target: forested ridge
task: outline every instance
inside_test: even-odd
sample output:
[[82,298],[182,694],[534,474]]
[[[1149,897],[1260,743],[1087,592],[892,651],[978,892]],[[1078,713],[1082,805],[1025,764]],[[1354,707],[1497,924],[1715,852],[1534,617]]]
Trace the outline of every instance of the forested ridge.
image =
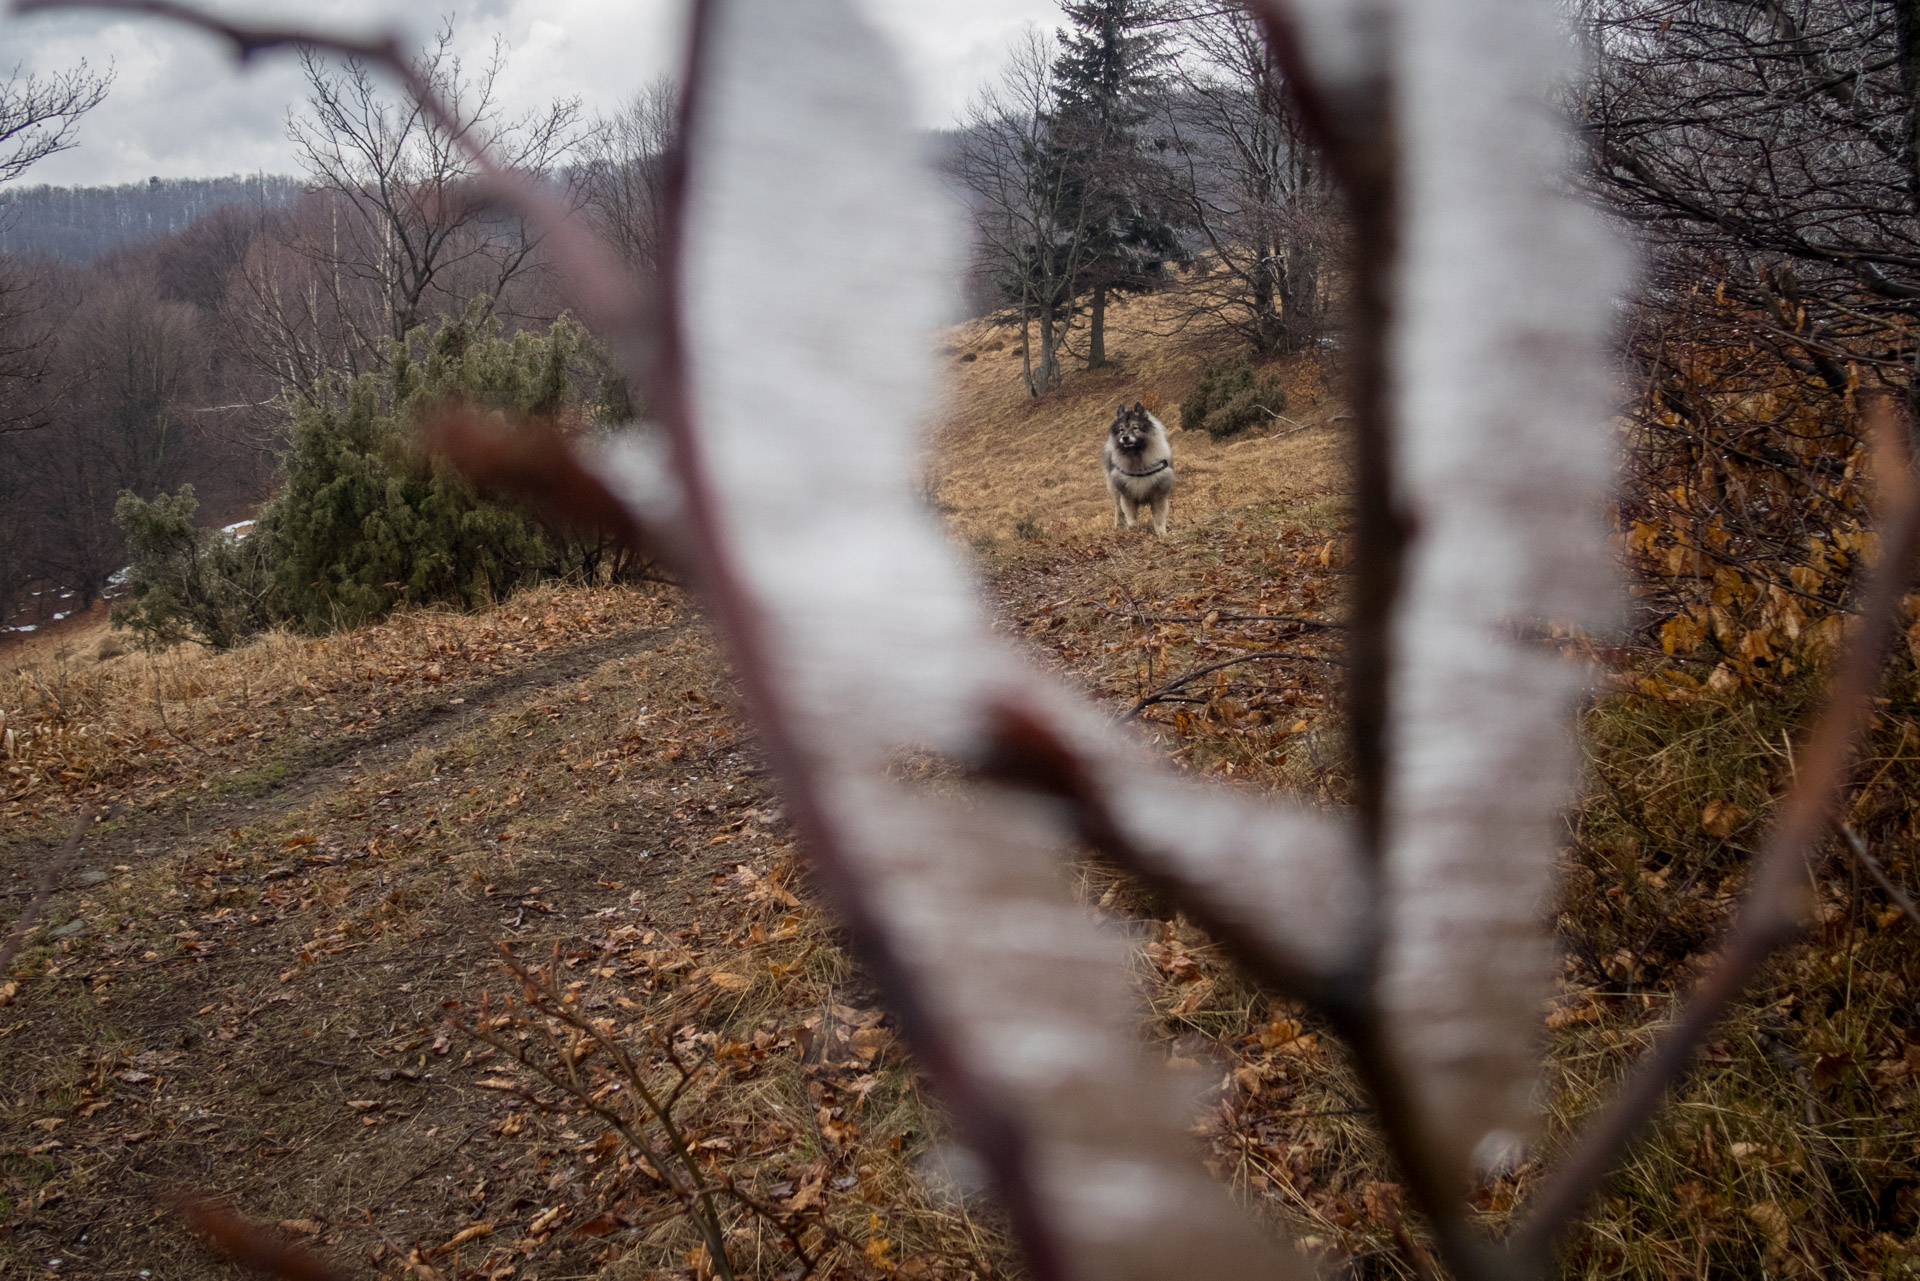
[[164,238],[180,232],[228,205],[260,212],[286,204],[301,195],[302,183],[298,178],[265,174],[206,179],[151,178],[145,182],[103,187],[63,187],[15,183],[0,194],[0,253],[27,257],[45,255],[78,265],[141,241]]

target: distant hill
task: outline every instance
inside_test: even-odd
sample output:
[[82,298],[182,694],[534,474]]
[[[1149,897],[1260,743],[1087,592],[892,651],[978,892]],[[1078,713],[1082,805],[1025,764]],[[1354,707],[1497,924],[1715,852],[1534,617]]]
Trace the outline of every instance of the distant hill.
[[35,186],[0,189],[0,253],[47,254],[79,264],[120,246],[177,232],[220,206],[232,204],[278,206],[296,199],[304,189],[299,179],[275,175],[234,176],[210,179],[150,179],[146,182],[107,187],[75,187]]

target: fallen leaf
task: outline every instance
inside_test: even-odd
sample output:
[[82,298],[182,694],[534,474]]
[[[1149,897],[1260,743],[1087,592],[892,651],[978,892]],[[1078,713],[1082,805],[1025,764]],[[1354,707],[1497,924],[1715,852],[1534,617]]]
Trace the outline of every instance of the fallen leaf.
[[823,1188],[825,1176],[824,1169],[817,1167],[805,1177],[799,1188],[783,1207],[787,1212],[796,1212],[807,1208],[817,1201]]
[[456,1232],[441,1249],[445,1251],[454,1249],[469,1241],[489,1235],[494,1231],[494,1224],[480,1221]]
[[1721,799],[1710,802],[1701,812],[1701,825],[1710,835],[1726,840],[1748,817],[1746,811],[1726,800]]

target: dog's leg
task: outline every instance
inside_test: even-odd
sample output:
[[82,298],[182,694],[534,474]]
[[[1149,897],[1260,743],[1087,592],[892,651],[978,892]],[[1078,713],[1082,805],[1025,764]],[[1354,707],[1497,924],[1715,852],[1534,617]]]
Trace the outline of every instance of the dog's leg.
[[1114,526],[1116,530],[1121,529],[1125,523],[1125,503],[1121,491],[1116,487],[1110,486],[1110,491],[1114,504]]
[[1167,494],[1161,493],[1154,496],[1151,503],[1152,523],[1156,535],[1165,535],[1167,531],[1167,526],[1170,502],[1170,498]]

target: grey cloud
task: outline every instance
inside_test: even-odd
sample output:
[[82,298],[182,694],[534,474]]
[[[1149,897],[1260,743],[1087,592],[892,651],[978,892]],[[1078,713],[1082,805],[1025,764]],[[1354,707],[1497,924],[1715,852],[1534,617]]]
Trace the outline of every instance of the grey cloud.
[[[287,110],[302,101],[301,80],[290,56],[269,56],[243,71],[209,38],[157,21],[77,14],[28,18],[0,16],[0,67],[18,62],[31,71],[68,67],[85,57],[96,69],[112,62],[118,79],[106,103],[83,122],[78,149],[42,162],[23,181],[63,184],[100,184],[257,171],[288,173],[297,169],[283,130]],[[590,110],[610,110],[678,59],[681,19],[672,0],[469,0],[453,9],[460,52],[472,63],[484,56],[496,30],[508,41],[509,65],[500,87],[508,110],[526,110],[552,97],[579,93]],[[900,46],[927,124],[948,125],[998,63],[1010,39],[1029,21],[1053,26],[1059,13],[1052,0],[861,0],[876,21]],[[383,0],[254,0],[246,12],[360,30],[397,26],[416,44],[428,38],[433,22],[422,7]]]

